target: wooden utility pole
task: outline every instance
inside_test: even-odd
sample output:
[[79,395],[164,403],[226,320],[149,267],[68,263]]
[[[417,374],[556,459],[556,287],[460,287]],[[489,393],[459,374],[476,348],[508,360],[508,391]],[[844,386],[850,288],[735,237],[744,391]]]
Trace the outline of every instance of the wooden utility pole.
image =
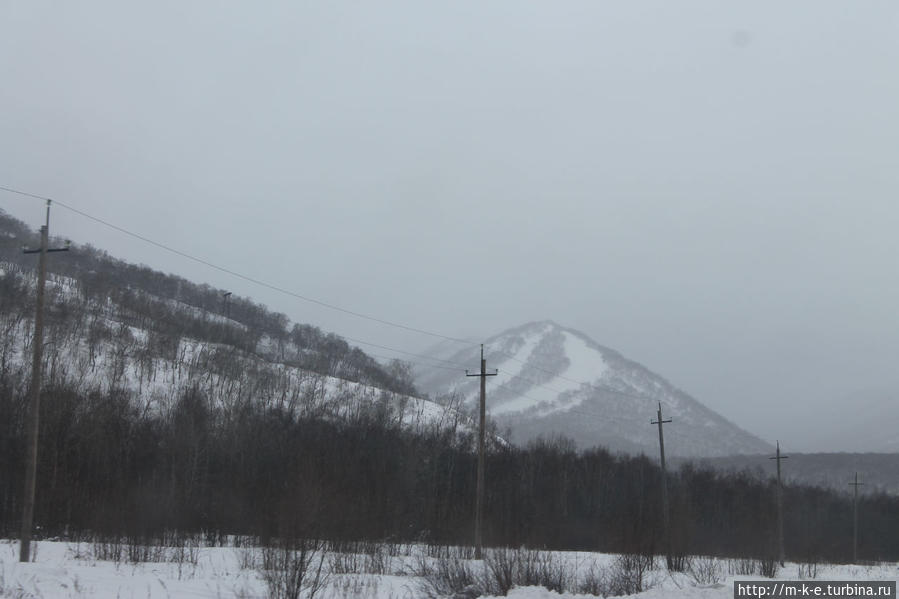
[[230,318],[230,298],[233,292],[227,291],[222,293],[223,299],[223,310],[225,318]]
[[864,485],[864,483],[858,483],[858,474],[856,471],[854,482],[847,483],[854,487],[853,506],[853,564],[857,563],[858,519],[858,487]]
[[663,419],[662,414],[661,403],[659,402],[656,422],[651,420],[651,424],[658,425],[660,453],[661,477],[661,488],[663,519],[663,529],[666,557],[666,564],[670,571],[672,567],[673,563],[669,508],[667,481],[667,475],[664,446],[663,424],[672,422],[671,419]]
[[30,562],[30,549],[34,511],[39,423],[40,395],[43,339],[43,310],[46,275],[46,254],[50,252],[68,251],[69,247],[61,248],[48,248],[50,205],[52,201],[47,200],[45,225],[41,227],[41,248],[36,250],[23,249],[26,254],[39,254],[38,277],[36,307],[34,327],[32,373],[30,407],[28,419],[24,491],[23,492],[23,512],[20,542],[20,562]]
[[480,376],[479,432],[478,449],[478,459],[475,512],[475,559],[482,560],[482,528],[485,480],[485,432],[486,410],[486,376],[497,376],[498,372],[486,373],[486,361],[484,357],[484,349],[482,343],[481,350],[480,373],[471,374],[466,369],[466,376]]
[[782,487],[781,464],[781,459],[788,459],[789,456],[784,456],[780,454],[779,439],[776,446],[776,456],[768,458],[777,460],[777,480],[776,493],[777,515],[778,556],[781,567],[784,567],[785,557],[784,543],[783,522],[783,494]]

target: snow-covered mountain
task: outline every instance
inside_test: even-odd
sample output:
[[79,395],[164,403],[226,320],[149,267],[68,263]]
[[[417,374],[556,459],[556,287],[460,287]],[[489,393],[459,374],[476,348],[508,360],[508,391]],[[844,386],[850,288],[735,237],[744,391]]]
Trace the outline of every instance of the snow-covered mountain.
[[[768,452],[772,446],[741,429],[648,369],[595,342],[584,334],[549,321],[541,321],[507,330],[487,340],[483,346],[489,372],[499,371],[487,380],[487,405],[489,414],[514,443],[523,443],[541,436],[565,435],[583,448],[598,445],[621,451],[658,454],[658,428],[650,424],[661,404],[664,418],[674,420],[665,427],[666,454],[674,456],[706,457]],[[479,392],[479,378],[465,377],[445,368],[419,369],[417,380],[419,388],[435,395],[453,393],[462,397],[466,406],[475,406]],[[437,358],[477,373],[480,367],[478,349],[470,348],[451,354],[444,353]]]

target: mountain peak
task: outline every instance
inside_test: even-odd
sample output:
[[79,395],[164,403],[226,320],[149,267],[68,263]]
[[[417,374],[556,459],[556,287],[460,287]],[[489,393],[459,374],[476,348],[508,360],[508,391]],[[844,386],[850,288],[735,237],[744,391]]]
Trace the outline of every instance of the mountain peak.
[[[665,415],[677,419],[682,435],[672,429],[670,442],[666,439],[671,455],[706,456],[764,452],[769,449],[766,443],[737,427],[648,369],[597,343],[584,333],[549,320],[541,320],[508,329],[487,339],[483,346],[488,369],[497,369],[497,375],[488,381],[488,411],[500,424],[511,428],[513,441],[524,442],[541,435],[564,434],[583,446],[601,445],[620,450],[654,454],[657,450],[657,434],[648,424],[661,403]],[[477,379],[456,376],[444,370],[439,373],[424,372],[419,378],[420,387],[432,392],[455,392],[474,405],[478,395]],[[479,368],[476,353],[466,349],[452,357],[453,361],[472,365],[471,370]]]

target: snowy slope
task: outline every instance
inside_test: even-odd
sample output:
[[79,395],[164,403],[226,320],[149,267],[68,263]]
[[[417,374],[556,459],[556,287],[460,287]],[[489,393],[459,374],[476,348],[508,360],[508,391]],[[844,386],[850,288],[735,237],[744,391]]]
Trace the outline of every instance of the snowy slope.
[[[650,425],[661,401],[664,418],[673,418],[673,423],[666,426],[666,453],[683,456],[713,456],[768,452],[770,445],[739,428],[647,369],[596,343],[584,334],[544,320],[505,331],[487,340],[484,348],[488,371],[498,370],[497,376],[488,378],[488,411],[504,430],[511,427],[512,441],[521,443],[540,436],[565,435],[584,447],[598,445],[617,450],[655,455],[658,451],[658,430]],[[434,394],[457,393],[471,406],[477,401],[478,377],[461,377],[445,370],[419,371],[418,383],[421,388]],[[450,360],[464,364],[474,373],[480,369],[477,351],[465,350],[450,356]]]
[[[101,306],[91,305],[60,323],[50,319],[44,329],[43,376],[45,386],[67,387],[81,393],[125,392],[142,411],[165,413],[189,390],[199,391],[216,406],[233,407],[253,403],[306,416],[349,419],[378,415],[387,422],[418,430],[434,427],[462,432],[472,430],[469,417],[459,411],[426,399],[394,393],[372,386],[304,370],[278,359],[279,354],[295,355],[302,350],[289,343],[278,343],[263,334],[253,353],[231,345],[201,341],[187,336],[172,339],[169,347],[161,349],[152,331],[126,324],[116,304],[107,302]],[[0,316],[0,365],[24,385],[30,375],[33,327],[32,313],[2,312]],[[48,311],[55,309],[54,299],[75,304],[81,293],[79,281],[51,274],[47,279]],[[147,294],[149,298],[207,322],[224,322],[236,327],[245,327],[239,323],[185,304]],[[9,271],[33,285],[33,273],[0,262],[0,276]]]

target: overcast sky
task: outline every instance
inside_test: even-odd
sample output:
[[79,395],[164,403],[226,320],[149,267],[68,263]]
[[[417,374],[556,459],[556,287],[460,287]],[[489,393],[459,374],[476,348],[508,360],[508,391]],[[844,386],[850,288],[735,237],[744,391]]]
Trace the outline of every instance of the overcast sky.
[[[458,337],[480,339],[527,321],[551,318],[637,360],[746,429],[795,449],[825,449],[812,427],[857,409],[850,397],[897,397],[899,350],[899,6],[895,1],[721,2],[514,2],[0,2],[0,185],[51,197],[159,242],[304,295],[393,321]],[[299,322],[415,352],[436,340],[343,315],[228,277],[56,208],[50,230],[126,259],[249,295]],[[0,191],[0,208],[37,227],[42,219],[42,203]]]

